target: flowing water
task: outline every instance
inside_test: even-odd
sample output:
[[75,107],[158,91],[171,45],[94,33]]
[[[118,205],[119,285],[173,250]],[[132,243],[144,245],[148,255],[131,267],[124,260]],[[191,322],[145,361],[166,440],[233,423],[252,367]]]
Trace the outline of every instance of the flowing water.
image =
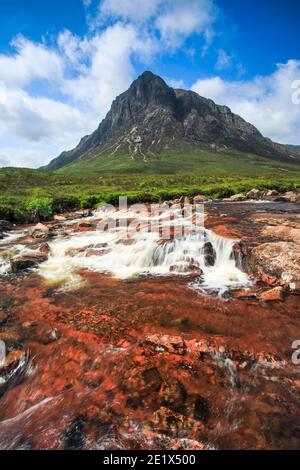
[[[204,289],[223,292],[230,287],[234,288],[250,285],[248,277],[237,268],[232,251],[235,241],[218,236],[209,230],[200,230],[196,233],[192,232],[176,238],[163,239],[157,231],[146,230],[130,233],[129,239],[127,225],[114,231],[104,231],[97,229],[90,233],[72,235],[64,239],[58,239],[50,244],[51,254],[48,261],[42,264],[39,269],[39,274],[48,281],[64,283],[66,289],[80,285],[81,279],[76,273],[81,269],[110,274],[120,279],[126,279],[141,275],[167,275],[171,273],[179,275],[187,275],[194,271],[200,273],[199,278],[193,285],[196,289],[201,284]],[[205,247],[208,243],[211,248],[215,257],[213,266],[208,266],[205,257]],[[139,223],[148,229],[158,218],[143,215],[143,217],[139,218]],[[180,219],[181,225],[188,232],[192,224],[191,217]],[[98,218],[102,219],[103,215],[101,210],[92,218],[95,222]],[[165,218],[169,224],[170,218],[167,211]],[[167,225],[162,218],[162,227]],[[115,216],[120,217],[119,213]]]
[[[28,272],[15,275],[10,274],[10,257],[39,252],[39,244],[29,240],[27,230],[9,235],[0,242],[0,340],[5,346],[10,365],[0,369],[0,448],[37,449],[139,449],[298,448],[300,442],[299,415],[299,400],[300,370],[291,363],[291,344],[300,334],[300,315],[297,297],[289,296],[284,303],[263,304],[250,296],[244,300],[235,297],[235,290],[248,289],[250,293],[260,287],[236,266],[234,248],[239,239],[220,236],[210,229],[200,226],[194,231],[194,214],[179,215],[180,208],[171,217],[168,208],[161,216],[141,210],[134,231],[128,228],[135,214],[130,211],[114,212],[106,208],[85,219],[85,226],[80,227],[81,220],[61,222],[56,235],[48,240],[50,251],[48,260]],[[232,211],[231,205],[221,205],[216,217],[222,220],[222,213]],[[267,206],[256,204],[258,212]]]

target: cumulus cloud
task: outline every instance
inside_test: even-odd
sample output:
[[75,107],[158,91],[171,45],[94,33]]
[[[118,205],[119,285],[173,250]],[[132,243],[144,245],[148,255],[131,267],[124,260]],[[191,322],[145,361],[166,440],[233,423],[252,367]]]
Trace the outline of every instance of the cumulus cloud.
[[210,41],[213,34],[213,30],[212,26],[216,18],[216,8],[212,0],[191,0],[187,2],[183,2],[180,0],[174,0],[170,1],[164,2],[162,9],[162,13],[158,16],[155,22],[157,28],[159,29],[162,41],[172,48],[177,47],[188,37],[194,33],[203,34],[207,41]]
[[217,9],[213,0],[191,0],[187,1],[177,0],[103,0],[99,6],[99,14],[98,21],[105,21],[107,18],[118,19],[135,23],[146,23],[149,30],[155,30],[159,35],[161,42],[170,49],[176,49],[188,37],[193,33],[202,34],[208,42],[213,34],[213,25],[217,16]]
[[[36,43],[22,36],[12,39],[12,53],[0,55],[0,164],[40,166],[63,150],[74,147],[81,137],[95,129],[108,110],[114,98],[128,87],[136,75],[135,66],[137,62],[147,67],[156,56],[178,48],[192,33],[199,33],[207,39],[211,35],[215,14],[214,0],[190,0],[186,2],[179,0],[103,0],[99,3],[97,19],[91,18],[92,0],[83,0],[87,20],[91,27],[86,37],[80,37],[67,30],[60,32],[50,45],[44,40]],[[178,86],[184,83],[179,81]]]
[[278,142],[299,144],[300,126],[300,105],[294,104],[292,100],[293,90],[293,84],[300,79],[300,60],[290,60],[285,64],[278,64],[274,73],[268,76],[257,76],[253,80],[245,81],[226,81],[219,77],[198,80],[191,88],[204,97],[211,98],[219,104],[228,105],[233,111],[252,123],[265,135]]
[[[73,147],[82,136],[94,130],[107,112],[114,98],[128,87],[135,75],[132,59],[135,55],[146,62],[154,52],[156,45],[151,36],[147,34],[141,35],[134,26],[117,23],[88,38],[80,38],[67,30],[60,33],[57,39],[57,48],[53,49],[43,44],[35,44],[22,37],[13,42],[15,53],[10,56],[0,56],[0,135],[1,139],[0,154],[0,166],[10,161],[11,156],[18,155],[18,159],[9,163],[12,165],[27,165],[40,166],[59,153],[56,143],[60,143],[59,151]],[[34,81],[36,90],[44,90],[43,83],[51,83],[51,91],[56,99],[44,95],[46,91],[32,95],[28,88]],[[34,149],[31,158],[27,158],[30,150],[23,151],[30,141]],[[36,149],[39,141],[41,152]],[[46,158],[46,149],[50,150]]]
[[15,50],[15,54],[11,55],[0,55],[0,80],[4,82],[9,86],[22,86],[26,85],[35,79],[44,79],[50,81],[54,80],[55,81],[61,80],[63,73],[63,63],[61,58],[57,52],[47,47],[43,44],[36,44],[28,40],[22,36],[19,36],[10,43]]
[[[89,65],[83,67],[81,74],[74,78],[65,80],[62,87],[63,92],[71,97],[74,101],[79,102],[98,113],[102,118],[108,110],[114,98],[128,87],[134,77],[134,69],[132,61],[132,57],[137,57],[145,63],[149,60],[156,50],[156,42],[150,35],[146,34],[140,35],[137,29],[130,25],[125,25],[117,22],[114,26],[109,27],[100,34],[96,34],[88,43],[84,45],[84,57],[89,57]],[[80,52],[76,51],[82,51],[82,45],[78,44],[78,40],[65,33],[64,37],[60,37],[60,44],[63,49],[69,48],[69,56],[75,60],[80,61]],[[66,40],[66,46],[63,44]]]

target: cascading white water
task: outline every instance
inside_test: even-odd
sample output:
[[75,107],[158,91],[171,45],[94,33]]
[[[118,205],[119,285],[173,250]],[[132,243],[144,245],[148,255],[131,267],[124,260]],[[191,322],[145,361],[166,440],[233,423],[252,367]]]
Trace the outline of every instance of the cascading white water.
[[214,265],[208,267],[204,270],[203,283],[201,284],[201,288],[212,290],[216,290],[221,294],[230,288],[246,287],[250,285],[250,281],[246,273],[237,268],[235,260],[233,256],[233,247],[236,241],[219,236],[210,231],[206,230],[209,240],[214,248],[216,255],[216,259]]
[[[121,279],[125,279],[139,275],[175,275],[198,274],[197,280],[193,283],[193,287],[217,291],[222,294],[226,289],[249,285],[249,280],[247,275],[238,269],[232,256],[232,249],[235,241],[221,237],[206,229],[197,233],[189,233],[179,238],[165,240],[160,238],[159,233],[143,230],[132,234],[129,239],[124,240],[124,231],[127,227],[112,231],[97,231],[70,235],[68,238],[56,239],[50,243],[51,253],[49,260],[39,266],[39,274],[49,282],[56,284],[63,284],[64,289],[80,287],[84,279],[77,273],[81,269],[110,274]],[[215,253],[215,262],[213,266],[207,266],[205,259],[205,243],[211,243]],[[191,216],[182,221],[185,226],[191,223]],[[140,219],[145,221],[145,213]],[[155,216],[150,220],[155,222]],[[96,220],[97,214],[92,219]]]

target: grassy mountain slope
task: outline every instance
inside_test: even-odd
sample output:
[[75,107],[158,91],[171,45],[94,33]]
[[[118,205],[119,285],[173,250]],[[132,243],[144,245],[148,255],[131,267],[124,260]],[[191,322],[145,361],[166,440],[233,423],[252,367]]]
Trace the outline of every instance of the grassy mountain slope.
[[188,173],[192,172],[202,176],[230,176],[235,175],[239,176],[276,175],[290,174],[292,175],[300,173],[300,157],[298,162],[291,161],[290,163],[276,161],[250,154],[234,151],[218,151],[202,150],[191,147],[184,147],[165,151],[146,162],[139,158],[134,159],[128,154],[115,154],[95,151],[90,153],[86,159],[68,165],[57,171],[57,174],[74,175],[144,174],[148,175],[177,174]]

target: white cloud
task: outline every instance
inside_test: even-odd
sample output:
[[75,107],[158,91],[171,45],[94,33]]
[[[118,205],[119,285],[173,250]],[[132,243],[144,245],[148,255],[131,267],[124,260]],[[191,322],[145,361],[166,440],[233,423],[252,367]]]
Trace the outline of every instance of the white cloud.
[[291,60],[284,64],[278,64],[274,73],[268,76],[259,76],[249,81],[226,81],[218,77],[198,80],[191,88],[204,97],[211,98],[219,104],[227,105],[235,112],[253,124],[265,135],[278,142],[299,144],[300,126],[300,105],[293,104],[292,99],[292,85],[294,81],[300,79],[300,61],[296,60]]
[[63,62],[57,52],[47,47],[43,44],[36,44],[21,36],[19,36],[12,41],[11,45],[15,48],[16,52],[13,56],[0,54],[0,80],[4,81],[9,86],[25,86],[33,80],[36,79],[42,79],[50,81],[58,81],[62,79],[63,73]]
[[143,22],[154,16],[162,2],[161,0],[104,0],[100,2],[99,9],[100,20],[108,17],[112,17],[121,19],[128,20],[135,22]]
[[[145,62],[149,59],[156,49],[156,44],[152,37],[148,35],[140,36],[137,30],[131,25],[124,25],[120,23],[116,24],[106,29],[103,33],[95,35],[90,41],[89,46],[90,65],[77,77],[65,80],[62,88],[65,93],[73,98],[72,99],[85,105],[97,112],[99,116],[103,117],[109,109],[111,103],[115,97],[126,89],[130,84],[134,77],[134,68],[132,62],[132,57],[137,56]],[[74,49],[78,50],[75,37],[75,44],[71,49],[70,56],[76,58],[76,53]],[[67,39],[67,44],[74,43],[69,34],[65,34],[63,39]]]
[[[110,108],[111,103],[115,97],[126,89],[134,78],[135,74],[131,58],[136,55],[145,61],[155,52],[156,44],[149,34],[141,36],[134,26],[118,23],[88,38],[82,39],[66,30],[58,36],[56,50],[48,48],[43,44],[35,44],[23,38],[19,38],[14,44],[16,48],[16,55],[0,57],[0,166],[8,162],[12,165],[22,165],[39,166],[65,149],[74,147],[82,136],[94,130]],[[41,92],[41,96],[31,95],[27,87],[34,81],[37,90],[41,90],[43,82],[51,82],[51,92],[56,98],[45,97],[45,91]],[[28,158],[30,149],[24,150],[28,143],[33,147],[32,157]],[[16,160],[10,161],[10,157],[19,155]],[[45,161],[46,148],[49,155]],[[41,152],[37,152],[40,144]]]
[[[50,46],[44,40],[37,44],[21,36],[16,37],[11,44],[14,52],[0,56],[0,164],[39,166],[62,151],[76,145],[80,137],[94,130],[110,108],[111,103],[116,96],[125,90],[136,76],[134,64],[138,61],[148,67],[154,57],[182,45],[189,36],[194,33],[202,34],[207,40],[212,34],[212,27],[215,13],[214,0],[190,0],[186,2],[179,0],[103,0],[99,3],[98,18],[91,18],[92,0],[83,0],[87,20],[93,28],[86,37],[80,37],[67,30],[61,32]],[[183,82],[179,81],[177,85],[184,86]]]
[[216,18],[216,9],[213,0],[192,0],[188,1],[174,0],[168,0],[162,3],[162,12],[157,18],[155,23],[160,32],[162,41],[171,48],[176,48],[188,37],[194,33],[203,34],[205,38],[209,41],[213,33],[212,26]]
[[182,44],[187,37],[194,33],[202,34],[208,42],[210,41],[213,34],[213,25],[217,16],[217,9],[213,0],[190,0],[186,1],[180,0],[103,0],[99,6],[99,15],[98,20],[100,23],[106,20],[107,18],[118,19],[135,23],[144,23],[149,30],[154,30],[159,33],[161,42],[164,46],[171,49],[175,49]]

